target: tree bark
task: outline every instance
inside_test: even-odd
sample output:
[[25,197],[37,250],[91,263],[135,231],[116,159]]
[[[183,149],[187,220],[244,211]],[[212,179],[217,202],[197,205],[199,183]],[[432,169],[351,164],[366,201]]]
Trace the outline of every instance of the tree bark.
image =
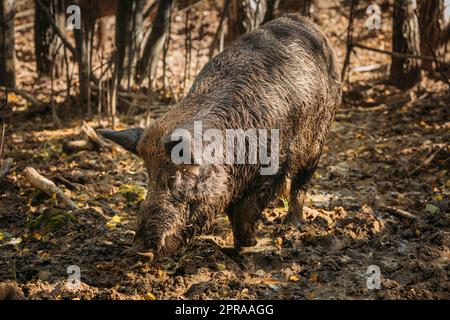
[[265,13],[263,21],[261,24],[263,24],[272,20],[275,18],[275,14],[276,6],[278,1],[276,0],[267,0],[267,9]]
[[227,32],[225,38],[225,44],[229,44],[241,35],[251,31],[259,27],[262,23],[264,21],[268,5],[267,0],[231,0],[230,7],[228,11],[227,28]]
[[74,35],[76,46],[76,56],[78,68],[79,84],[79,104],[81,110],[86,110],[89,118],[92,116],[90,76],[90,69],[89,62],[88,45],[86,39],[86,34],[84,30],[83,18],[82,23],[81,29],[74,29]]
[[129,89],[134,82],[136,75],[137,65],[139,57],[139,52],[143,36],[142,24],[143,20],[143,0],[136,0],[134,1],[119,1],[116,19],[116,43],[118,58],[118,63],[117,70],[119,83],[123,83]]
[[139,71],[139,82],[142,82],[148,75],[152,79],[154,74],[155,74],[160,55],[162,51],[168,33],[172,4],[173,0],[159,0],[158,10],[148,39],[145,44],[143,56],[141,60]]
[[14,42],[15,38],[14,29],[14,0],[0,0],[0,85],[13,88],[15,85],[16,80],[15,67],[15,49]]
[[[421,35],[420,33],[421,51],[422,55],[428,56],[432,56],[434,50],[435,54],[439,50],[441,39],[444,35],[445,24],[444,17],[444,0],[419,0],[418,4],[419,20]],[[422,68],[430,72],[433,72],[433,62],[424,60],[422,63]]]
[[[62,73],[64,64],[63,57],[61,53],[56,52],[60,46],[61,40],[54,30],[54,29],[40,6],[36,3],[35,8],[35,22],[34,26],[35,34],[35,54],[37,70],[40,75],[50,75],[52,64],[54,69],[54,76],[59,77]],[[41,0],[44,5],[52,15],[57,25],[62,32],[65,30],[65,22],[64,11],[61,6],[61,2],[57,0]]]
[[[393,50],[394,52],[420,55],[420,34],[418,20],[415,14],[416,4],[416,0],[395,0],[394,3],[393,28]],[[393,56],[390,71],[390,79],[393,85],[403,90],[410,88],[420,82],[421,78],[420,60],[408,58],[401,58]]]
[[280,0],[279,7],[280,11],[284,14],[291,13],[296,13],[309,17],[311,13],[311,8],[312,0]]

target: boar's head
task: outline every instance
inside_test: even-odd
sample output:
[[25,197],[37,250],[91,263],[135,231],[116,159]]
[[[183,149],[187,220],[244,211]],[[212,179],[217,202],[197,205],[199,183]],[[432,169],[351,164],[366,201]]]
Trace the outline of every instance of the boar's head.
[[129,129],[120,131],[97,130],[102,136],[117,143],[127,150],[143,158],[149,179],[146,198],[140,207],[133,249],[136,253],[153,258],[163,257],[175,253],[190,241],[195,235],[205,231],[211,226],[214,216],[218,212],[223,212],[228,196],[228,174],[225,166],[185,164],[175,164],[171,159],[171,152],[177,141],[173,141],[158,128],[150,128],[146,130],[140,128]]

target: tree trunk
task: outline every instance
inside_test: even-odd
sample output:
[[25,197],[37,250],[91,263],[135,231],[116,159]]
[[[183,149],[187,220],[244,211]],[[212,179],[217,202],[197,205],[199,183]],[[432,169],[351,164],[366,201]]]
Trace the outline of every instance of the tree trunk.
[[225,43],[229,44],[242,34],[249,32],[259,27],[260,24],[264,21],[268,5],[267,0],[231,0],[230,7],[228,12],[227,27],[227,33],[225,37]]
[[96,21],[100,13],[105,2],[95,1],[89,2],[78,0],[73,3],[80,6],[81,10],[81,29],[74,29],[74,35],[76,46],[76,57],[78,66],[79,78],[79,101],[81,110],[86,110],[88,118],[91,118],[93,114],[92,109],[91,84],[91,75],[92,49],[93,37]]
[[[433,52],[436,53],[439,49],[441,39],[444,35],[445,22],[444,19],[444,0],[418,0],[419,21],[421,34],[420,33],[421,51],[422,55],[429,56],[433,56]],[[422,68],[430,72],[433,72],[433,61],[427,60],[422,60]]]
[[[417,17],[414,12],[416,8],[416,0],[395,0],[394,4],[393,27],[393,50],[394,52],[420,55],[420,35],[418,21]],[[412,87],[416,84],[420,82],[421,78],[420,60],[408,58],[399,58],[393,56],[390,71],[390,78],[393,85],[401,89],[407,89]]]
[[263,21],[261,24],[263,24],[272,20],[275,18],[275,11],[277,4],[278,1],[276,0],[267,0],[267,9],[265,13]]
[[16,78],[15,71],[15,49],[14,42],[15,38],[14,31],[14,0],[0,0],[0,85],[13,88],[15,85]]
[[74,29],[74,36],[76,44],[76,57],[78,66],[79,80],[79,102],[81,110],[86,110],[89,118],[92,116],[91,95],[90,79],[90,75],[89,58],[88,49],[85,32],[84,31],[84,25],[82,20],[82,25],[80,29]]
[[310,13],[311,8],[312,0],[280,0],[279,7],[280,10],[282,14],[295,13],[301,14],[301,15],[309,17],[311,12]]
[[158,10],[148,39],[145,43],[143,56],[140,63],[139,74],[139,82],[141,82],[148,76],[152,79],[154,74],[155,74],[160,55],[164,46],[169,28],[170,17],[171,15],[172,0],[159,0]]
[[[64,67],[63,55],[57,52],[58,48],[60,48],[61,40],[52,27],[41,7],[36,4],[35,7],[35,22],[34,26],[35,30],[35,54],[37,70],[40,75],[50,75],[52,63],[54,68],[54,76],[59,77],[62,73],[63,65]],[[56,23],[61,31],[64,32],[65,28],[65,19],[63,7],[60,7],[61,2],[57,0],[41,0],[44,5],[52,15]],[[55,57],[53,62],[53,56]]]
[[143,34],[142,26],[143,18],[143,0],[136,0],[134,1],[119,1],[116,19],[116,43],[118,58],[118,81],[128,88],[133,84],[136,77],[136,73],[140,47],[142,42]]

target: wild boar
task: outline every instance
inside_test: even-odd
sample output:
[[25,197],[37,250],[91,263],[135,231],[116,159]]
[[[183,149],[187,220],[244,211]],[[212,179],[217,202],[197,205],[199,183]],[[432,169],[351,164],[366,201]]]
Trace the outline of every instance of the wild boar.
[[[218,214],[226,213],[231,223],[236,248],[256,245],[255,225],[264,208],[284,190],[289,196],[288,222],[298,224],[302,221],[302,210],[307,186],[317,166],[327,133],[341,100],[341,86],[336,58],[328,40],[315,24],[303,17],[288,15],[265,24],[258,29],[242,36],[203,67],[184,99],[146,129],[137,128],[120,131],[100,130],[102,135],[141,157],[145,164],[149,178],[147,195],[140,210],[134,244],[135,251],[148,256],[161,257],[173,254],[196,235],[207,231]],[[205,162],[205,150],[220,135],[232,139],[231,144],[236,147],[229,153],[230,139],[221,139]],[[250,149],[260,142],[259,156],[253,157]],[[215,161],[228,151],[232,161]],[[245,162],[236,161],[240,154],[244,156]],[[275,170],[262,171],[275,164]],[[203,147],[203,154],[196,152]]]

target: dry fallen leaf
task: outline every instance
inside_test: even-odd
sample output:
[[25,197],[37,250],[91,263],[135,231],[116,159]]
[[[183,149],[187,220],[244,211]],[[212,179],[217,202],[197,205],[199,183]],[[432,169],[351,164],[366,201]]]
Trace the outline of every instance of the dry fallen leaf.
[[18,237],[20,238],[13,238],[7,243],[13,245],[17,245],[21,243],[22,242],[22,238]]
[[111,222],[117,223],[121,223],[121,219],[120,216],[116,215],[111,218]]
[[116,215],[112,217],[106,224],[107,227],[113,229],[119,224],[121,223],[121,220],[120,216]]
[[300,280],[300,278],[296,275],[291,275],[289,278],[290,281],[296,282]]
[[226,268],[226,266],[225,265],[220,263],[216,263],[216,268],[219,270],[225,270]]
[[283,242],[283,239],[281,237],[277,237],[275,240],[276,244],[279,246],[281,246]]
[[150,292],[147,292],[145,296],[145,299],[148,300],[156,300],[156,296]]
[[306,294],[307,299],[310,300],[315,299],[316,295],[314,294],[316,293],[310,292]]
[[165,276],[166,274],[166,272],[164,270],[160,269],[157,271],[159,277],[161,277],[161,278]]
[[37,240],[40,241],[42,239],[42,235],[38,232],[33,232],[32,236]]
[[313,282],[317,282],[318,276],[318,274],[316,273],[312,273],[310,277],[310,281]]

